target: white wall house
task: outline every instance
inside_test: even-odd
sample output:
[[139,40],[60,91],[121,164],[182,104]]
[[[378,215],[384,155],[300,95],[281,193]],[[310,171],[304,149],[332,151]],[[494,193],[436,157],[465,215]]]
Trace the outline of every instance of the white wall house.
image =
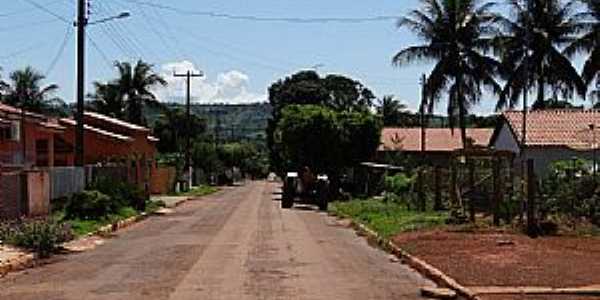
[[595,137],[600,141],[600,133],[597,128],[600,124],[600,110],[564,109],[544,110],[527,112],[526,147],[522,147],[522,133],[523,115],[521,111],[509,111],[502,114],[500,121],[491,139],[490,146],[497,150],[506,150],[516,154],[516,164],[528,159],[534,159],[536,173],[540,176],[547,174],[552,163],[556,161],[580,158],[592,160],[597,143]]

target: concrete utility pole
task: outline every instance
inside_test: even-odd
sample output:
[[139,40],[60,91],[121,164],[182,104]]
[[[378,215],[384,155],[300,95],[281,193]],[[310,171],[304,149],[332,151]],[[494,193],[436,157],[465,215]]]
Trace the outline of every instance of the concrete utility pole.
[[184,74],[180,74],[174,73],[174,77],[185,77],[186,79],[187,90],[186,97],[186,129],[187,133],[185,159],[185,165],[184,169],[188,169],[188,184],[191,189],[192,183],[192,175],[191,150],[191,111],[191,79],[195,77],[201,77],[205,75],[201,72],[197,73],[193,73],[193,72],[189,70]]
[[80,167],[84,166],[84,111],[85,89],[85,28],[88,22],[87,15],[87,0],[78,0],[77,15],[77,21],[74,23],[77,28],[77,104],[76,119],[77,123],[76,128],[75,151],[75,165]]

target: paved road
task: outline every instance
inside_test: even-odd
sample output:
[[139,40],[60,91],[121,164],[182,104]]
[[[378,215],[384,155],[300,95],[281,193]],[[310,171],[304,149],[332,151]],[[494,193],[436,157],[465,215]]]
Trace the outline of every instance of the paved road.
[[254,182],[242,187],[232,188],[202,199],[189,202],[177,208],[174,214],[149,219],[121,232],[102,246],[92,251],[75,255],[58,257],[56,262],[42,267],[11,275],[0,280],[0,300],[55,299],[294,299],[418,299],[418,287],[429,283],[404,266],[390,261],[388,255],[370,247],[351,230],[340,225],[335,219],[309,209],[280,210],[278,201],[272,201],[277,187],[274,183]]

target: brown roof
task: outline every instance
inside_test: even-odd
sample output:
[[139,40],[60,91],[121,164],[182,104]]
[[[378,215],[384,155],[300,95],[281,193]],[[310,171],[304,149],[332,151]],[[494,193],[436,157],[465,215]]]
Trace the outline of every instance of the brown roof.
[[[597,128],[600,124],[600,110],[564,109],[557,109],[555,110],[546,110],[532,111],[527,114],[527,130],[526,143],[530,146],[564,146],[575,149],[589,149],[593,142],[593,135],[589,125],[594,124]],[[522,131],[523,115],[521,111],[509,111],[502,114],[510,126],[514,136],[519,143],[521,142]]]
[[[421,128],[384,128],[382,132],[380,150],[389,151],[397,150],[413,152],[421,152]],[[459,129],[452,130],[448,128],[428,128],[426,131],[426,151],[439,152],[448,152],[463,148]],[[467,137],[473,140],[475,146],[488,146],[494,130],[490,128],[474,129],[467,129]]]

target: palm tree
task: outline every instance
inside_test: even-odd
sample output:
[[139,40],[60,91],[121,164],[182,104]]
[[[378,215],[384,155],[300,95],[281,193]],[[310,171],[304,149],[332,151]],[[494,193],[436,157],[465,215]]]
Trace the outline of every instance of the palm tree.
[[127,62],[116,62],[115,65],[119,73],[118,78],[106,84],[96,83],[96,94],[92,97],[99,106],[110,114],[117,117],[122,113],[128,121],[140,125],[145,125],[146,121],[143,115],[143,110],[144,106],[149,105],[161,106],[158,100],[151,90],[155,86],[166,86],[167,82],[159,75],[153,72],[153,65],[147,63],[140,60],[133,66]]
[[576,35],[580,28],[574,16],[574,2],[558,0],[507,0],[515,18],[502,17],[499,22],[505,30],[497,39],[497,50],[502,59],[506,70],[514,70],[506,76],[507,82],[497,105],[498,110],[507,107],[514,107],[523,93],[528,93],[531,88],[537,87],[537,104],[545,103],[547,89],[551,88],[553,93],[560,92],[564,98],[571,98],[575,92],[584,97],[586,88],[581,77],[569,59],[561,50],[575,39]]
[[466,118],[468,111],[472,105],[479,103],[483,93],[482,87],[486,87],[494,93],[500,94],[502,88],[496,81],[494,77],[500,70],[500,63],[486,53],[492,46],[492,35],[496,32],[494,24],[497,16],[490,11],[494,3],[481,3],[477,0],[421,0],[422,5],[421,9],[412,11],[408,17],[402,18],[399,22],[399,27],[407,27],[422,39],[426,44],[405,48],[394,56],[393,62],[397,67],[416,61],[435,61],[436,63],[425,83],[425,98],[423,102],[431,113],[435,104],[441,100],[442,94],[448,92],[448,104],[447,109],[450,121],[450,125],[453,129],[457,119],[461,130],[463,146],[467,144],[466,129]]
[[394,96],[388,95],[382,98],[379,102],[377,109],[378,114],[382,116],[384,126],[389,126],[398,125],[400,122],[400,116],[401,112],[405,110],[406,106],[399,101],[394,98]]
[[584,32],[583,35],[566,48],[565,53],[571,57],[577,54],[585,53],[589,55],[583,66],[582,77],[586,84],[591,87],[590,97],[596,101],[600,101],[600,1],[596,0],[580,0],[587,6],[587,11],[577,15]]
[[91,109],[99,113],[115,118],[120,119],[124,119],[125,115],[125,104],[121,96],[120,97],[119,87],[113,83],[108,83],[94,82],[95,93],[88,96],[91,100]]
[[57,97],[51,97],[58,89],[58,85],[52,84],[46,86],[42,86],[42,82],[46,77],[31,67],[27,67],[24,69],[15,71],[10,74],[10,81],[6,88],[6,94],[2,99],[6,104],[22,108],[29,111],[41,113],[47,112],[63,101]]

